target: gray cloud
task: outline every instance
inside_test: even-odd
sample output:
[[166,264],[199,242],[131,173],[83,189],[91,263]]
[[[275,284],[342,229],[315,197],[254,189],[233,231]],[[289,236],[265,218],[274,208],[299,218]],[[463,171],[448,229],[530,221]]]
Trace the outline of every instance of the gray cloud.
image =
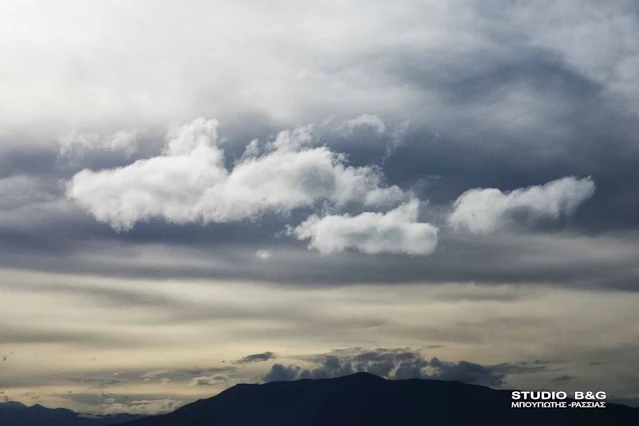
[[193,378],[189,384],[191,386],[213,386],[227,383],[231,380],[228,376],[224,375],[216,375],[212,376],[202,376]]
[[131,157],[137,149],[136,135],[132,132],[122,131],[117,132],[111,135],[102,135],[95,133],[85,133],[74,131],[59,138],[60,146],[60,151],[59,153],[62,158],[70,158],[76,160],[83,155],[85,151],[107,150],[114,151],[122,150],[127,157]]
[[123,413],[147,415],[161,414],[171,412],[180,407],[193,401],[186,399],[181,399],[159,398],[152,394],[132,396],[107,392],[99,393],[71,393],[59,395],[63,398],[79,404],[83,408],[83,412],[100,415],[116,414]]
[[268,361],[277,357],[273,352],[268,351],[263,353],[253,354],[244,357],[234,362],[240,364],[247,364],[251,363]]
[[488,386],[498,387],[502,385],[504,381],[504,377],[500,374],[495,372],[493,368],[474,363],[465,361],[460,361],[455,363],[451,362],[447,363],[439,361],[436,357],[429,362],[431,366],[436,372],[429,377],[442,380],[451,380],[460,381],[465,383],[478,384],[482,384]]
[[140,242],[124,244],[97,243],[87,247],[81,244],[69,253],[41,254],[12,252],[0,254],[0,261],[13,267],[44,271],[101,275],[131,278],[182,279],[215,278],[229,280],[272,282],[301,285],[340,285],[366,282],[382,284],[392,282],[434,283],[467,281],[490,284],[501,283],[539,283],[575,287],[636,290],[638,236],[634,233],[588,236],[565,232],[557,234],[504,234],[488,237],[473,237],[440,232],[440,248],[431,255],[418,261],[391,255],[367,257],[348,252],[335,256],[320,257],[313,253],[305,253],[305,248],[277,241],[271,249],[272,256],[268,262],[262,262],[254,256],[255,251],[264,247],[263,241],[258,247],[236,242],[224,250],[222,245],[206,247],[187,247],[181,243],[147,244]]
[[181,369],[163,369],[147,371],[139,377],[145,381],[161,381],[165,380],[172,381],[180,381],[191,380],[191,383],[207,380],[220,381],[217,379],[213,379],[213,377],[226,377],[228,380],[228,374],[235,372],[238,368],[230,366],[228,367],[213,367],[203,368],[197,367]]
[[123,334],[116,336],[105,335],[93,332],[88,332],[54,328],[46,329],[42,328],[34,329],[29,327],[13,326],[11,327],[0,327],[0,339],[6,344],[29,344],[64,343],[77,346],[98,347],[130,347],[148,344],[148,342],[141,342],[134,337]]
[[281,364],[274,364],[269,372],[264,376],[263,380],[266,382],[291,381],[296,380],[300,378],[301,374],[304,370],[300,367],[295,365],[290,365],[286,366]]
[[495,387],[504,385],[505,375],[503,367],[487,366],[465,361],[453,362],[444,362],[435,357],[429,360],[422,357],[419,353],[407,350],[398,350],[379,349],[374,351],[366,351],[350,355],[323,355],[310,358],[320,366],[309,368],[305,368],[295,365],[274,364],[271,369],[263,378],[264,382],[297,380],[302,379],[324,379],[338,377],[359,372],[368,372],[385,378],[398,380],[419,378],[424,379],[450,380]]
[[513,364],[511,363],[507,363],[499,364],[492,367],[500,373],[507,375],[518,374],[523,374],[538,373],[543,372],[550,371],[549,366],[552,362],[539,360],[537,360],[530,362],[524,361]]
[[570,381],[576,378],[576,376],[567,375],[563,375],[552,379],[552,382],[565,382]]
[[78,377],[67,377],[67,380],[72,382],[100,387],[100,388],[116,386],[128,384],[128,382],[124,380],[113,377],[87,376],[89,377],[76,376]]

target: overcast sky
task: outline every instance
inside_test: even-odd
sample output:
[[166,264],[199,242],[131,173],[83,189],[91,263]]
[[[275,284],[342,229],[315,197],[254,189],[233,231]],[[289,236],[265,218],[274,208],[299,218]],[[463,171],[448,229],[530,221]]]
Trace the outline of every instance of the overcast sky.
[[0,398],[93,412],[162,412],[238,383],[328,377],[365,370],[391,378],[444,378],[505,388],[605,391],[617,398],[639,398],[639,37],[639,8],[634,1],[366,0],[322,1],[4,0],[0,12]]

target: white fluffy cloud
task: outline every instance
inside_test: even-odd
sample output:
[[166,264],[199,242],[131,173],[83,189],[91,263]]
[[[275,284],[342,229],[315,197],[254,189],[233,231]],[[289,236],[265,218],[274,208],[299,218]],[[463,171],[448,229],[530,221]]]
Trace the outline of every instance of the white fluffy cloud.
[[322,146],[314,147],[310,145],[312,126],[280,133],[272,143],[268,144],[264,155],[246,157],[229,170],[224,166],[224,153],[218,145],[217,136],[218,121],[199,118],[170,132],[164,152],[156,157],[140,160],[121,168],[99,171],[82,170],[68,182],[67,196],[88,210],[100,221],[108,223],[116,230],[128,230],[137,222],[159,217],[173,223],[204,222],[229,222],[257,216],[267,211],[287,212],[296,208],[326,202],[339,207],[354,202],[369,206],[398,204],[408,196],[397,186],[385,187],[380,172],[373,168],[345,166],[345,157]]
[[325,254],[343,251],[347,249],[354,249],[368,254],[387,253],[403,253],[413,255],[427,255],[433,252],[437,244],[438,238],[438,228],[430,224],[418,222],[419,200],[412,200],[386,213],[366,212],[356,216],[344,215],[331,215],[320,218],[315,214],[291,231],[299,240],[310,240],[309,248],[316,249]]
[[449,224],[455,228],[464,229],[476,234],[483,234],[492,232],[502,227],[509,222],[513,214],[522,213],[531,220],[544,219],[558,219],[562,216],[571,216],[579,206],[593,195],[595,189],[595,185],[591,178],[578,179],[574,177],[565,177],[542,185],[532,186],[505,193],[495,188],[481,189],[471,189],[462,194],[454,203],[454,210],[448,218]]

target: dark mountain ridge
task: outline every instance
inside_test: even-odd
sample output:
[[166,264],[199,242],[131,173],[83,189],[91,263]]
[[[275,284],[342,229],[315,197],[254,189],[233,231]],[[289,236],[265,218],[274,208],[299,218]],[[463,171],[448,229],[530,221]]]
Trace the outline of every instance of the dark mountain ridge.
[[119,424],[142,418],[145,416],[126,414],[118,414],[88,417],[87,415],[77,413],[71,410],[60,408],[53,409],[44,407],[38,404],[31,406],[27,406],[21,403],[10,401],[11,402],[0,403],[0,426],[102,426]]
[[331,379],[237,385],[211,398],[197,401],[168,414],[150,417],[128,423],[125,426],[254,426],[393,426],[434,424],[463,425],[471,424],[568,426],[573,425],[639,425],[639,409],[607,403],[607,408],[555,409],[511,408],[511,392],[451,381],[413,379],[407,380],[388,380],[366,373],[357,374]]

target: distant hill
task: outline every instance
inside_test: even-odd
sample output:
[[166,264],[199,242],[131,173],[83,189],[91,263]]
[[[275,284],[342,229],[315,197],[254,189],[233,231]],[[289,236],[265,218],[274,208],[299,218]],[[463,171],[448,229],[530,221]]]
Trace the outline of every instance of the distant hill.
[[52,409],[37,405],[29,407],[19,402],[6,402],[0,404],[0,426],[102,426],[119,424],[142,418],[145,416],[123,414],[119,414],[95,417],[85,417],[83,415],[67,409]]
[[189,404],[169,414],[145,418],[125,424],[128,426],[361,426],[470,425],[480,424],[497,425],[588,426],[639,425],[639,409],[609,403],[606,409],[511,409],[511,392],[449,381],[427,380],[388,380],[366,373],[357,374],[333,379],[267,383],[262,385],[244,384],[235,386],[211,398]]

